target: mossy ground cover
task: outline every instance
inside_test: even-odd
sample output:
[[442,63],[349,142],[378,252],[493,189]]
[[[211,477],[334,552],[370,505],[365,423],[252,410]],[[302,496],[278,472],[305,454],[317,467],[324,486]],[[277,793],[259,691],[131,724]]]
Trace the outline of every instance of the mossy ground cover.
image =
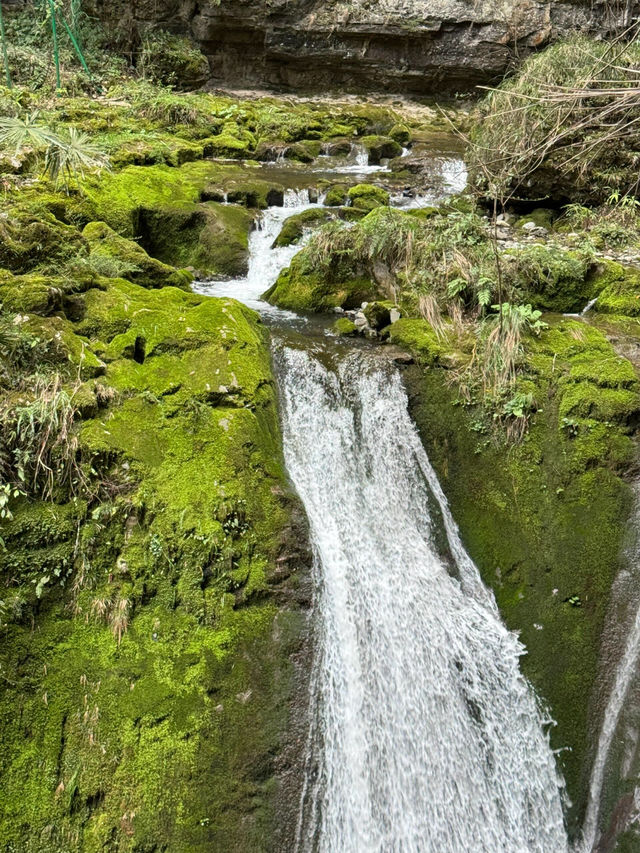
[[[2,795],[0,849],[21,851],[268,850],[283,842],[274,816],[279,787],[275,765],[286,744],[295,673],[291,657],[304,633],[297,593],[306,561],[296,505],[284,477],[267,338],[255,314],[232,301],[192,295],[187,266],[209,274],[240,274],[245,267],[252,208],[264,207],[284,192],[277,183],[257,177],[255,167],[205,161],[209,137],[249,140],[213,119],[197,157],[114,160],[114,170],[62,189],[26,173],[7,181],[0,256],[1,345],[11,349],[11,370],[0,373],[1,412],[33,403],[37,376],[57,379],[70,399],[78,460],[73,490],[57,487],[51,501],[43,501],[14,479],[24,495],[10,500],[11,517],[0,522],[1,748]],[[85,122],[119,148],[125,134],[135,148],[147,129],[133,107],[62,98],[50,107],[57,121]],[[173,151],[200,149],[198,134],[186,144],[174,137]],[[190,114],[175,112],[188,137]],[[130,128],[120,126],[128,108]],[[184,104],[171,95],[171,110]]]
[[[69,336],[78,333],[102,366],[99,387],[112,389],[79,425],[82,457],[101,496],[52,504],[22,499],[13,506],[13,520],[2,523],[2,698],[0,705],[2,732],[3,817],[0,841],[4,849],[62,851],[167,849],[176,850],[269,849],[273,831],[274,755],[281,746],[291,698],[291,652],[299,645],[301,624],[289,576],[296,566],[276,560],[286,546],[293,508],[282,470],[274,388],[265,336],[253,313],[232,301],[199,297],[172,287],[154,291],[117,278],[85,294],[85,315],[78,325],[59,319]],[[50,320],[33,316],[33,332]],[[95,384],[82,388],[96,396]]]

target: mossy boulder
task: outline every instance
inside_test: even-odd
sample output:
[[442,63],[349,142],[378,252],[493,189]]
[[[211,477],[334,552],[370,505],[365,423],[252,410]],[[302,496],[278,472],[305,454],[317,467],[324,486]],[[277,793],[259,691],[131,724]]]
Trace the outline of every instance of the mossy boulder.
[[322,149],[322,145],[320,141],[307,140],[287,146],[284,153],[286,158],[292,160],[305,164],[312,163],[320,154]]
[[640,316],[640,269],[633,267],[626,267],[616,262],[602,260],[599,264],[592,277],[594,290],[599,294],[594,309],[600,313],[622,315],[633,317]]
[[400,156],[402,152],[402,146],[396,141],[390,137],[373,135],[363,136],[360,142],[367,150],[369,165],[379,165],[382,159],[391,159]]
[[328,312],[337,307],[351,309],[359,307],[363,301],[375,299],[378,294],[377,287],[370,279],[358,277],[335,277],[310,270],[304,257],[299,254],[293,260],[289,268],[282,271],[275,283],[262,297],[270,303],[289,310],[305,312]]
[[303,237],[305,230],[322,223],[330,220],[334,215],[331,211],[320,208],[312,208],[289,217],[284,222],[280,232],[273,244],[273,248],[283,247],[295,244]]
[[[105,354],[104,376],[77,389],[85,419],[79,427],[79,450],[100,496],[52,504],[23,500],[13,503],[14,520],[1,522],[5,548],[0,553],[2,633],[0,664],[8,682],[0,697],[1,762],[4,794],[0,808],[0,847],[30,852],[83,853],[111,848],[191,850],[262,849],[266,837],[288,848],[275,814],[280,782],[275,757],[290,743],[289,722],[296,700],[294,654],[300,652],[306,627],[297,593],[307,559],[296,502],[289,491],[282,462],[275,393],[266,334],[255,314],[232,300],[211,299],[170,287],[155,291],[117,278],[87,293],[86,315],[79,325],[53,317],[51,332],[76,337],[93,351]],[[67,348],[75,370],[77,352]]]
[[324,205],[331,207],[339,207],[347,203],[348,197],[348,186],[342,183],[331,184],[327,189],[324,200]]
[[104,289],[107,283],[90,268],[85,267],[65,276],[53,276],[36,273],[30,273],[22,275],[15,275],[5,270],[0,270],[0,302],[5,310],[17,313],[36,314],[46,316],[62,312],[72,315],[82,311],[81,303],[82,295],[93,288]]
[[566,251],[562,249],[543,245],[533,245],[528,247],[506,251],[505,256],[511,264],[509,270],[517,287],[522,290],[522,301],[530,302],[533,306],[541,310],[559,312],[576,312],[582,310],[586,304],[597,292],[593,280],[588,276],[591,266],[591,258],[583,253]]
[[243,208],[211,202],[201,204],[159,207],[141,211],[139,221],[140,241],[149,254],[165,263],[178,267],[191,267],[203,276],[240,276],[246,273],[248,266],[248,238],[253,219],[250,213]]
[[363,310],[363,312],[368,322],[369,326],[376,330],[381,330],[390,324],[391,320],[391,312],[396,306],[392,301],[385,300],[369,302]]
[[346,317],[339,317],[334,323],[332,328],[338,335],[347,337],[354,336],[359,332],[356,326],[351,320]]
[[19,273],[27,272],[44,263],[59,264],[79,255],[85,254],[87,249],[85,241],[74,227],[61,221],[41,204],[19,204],[7,208],[5,214],[0,217],[0,267]]
[[118,138],[112,143],[113,151],[109,151],[110,146],[106,146],[113,166],[119,168],[133,165],[142,166],[165,164],[176,167],[180,166],[186,163],[202,159],[205,155],[205,147],[203,143],[185,140],[171,134],[152,134],[152,135]]
[[348,189],[348,198],[353,206],[363,210],[368,211],[381,206],[388,206],[390,201],[390,197],[388,192],[382,188],[369,184],[359,184]]
[[533,222],[536,227],[544,228],[549,231],[552,230],[554,218],[554,211],[547,208],[536,208],[521,217],[515,222],[516,228],[522,228],[527,222]]
[[144,287],[156,287],[173,286],[188,289],[193,276],[185,270],[178,270],[151,257],[143,248],[133,241],[120,236],[104,222],[94,222],[87,225],[82,233],[90,248],[89,262],[106,259],[108,263],[115,262],[114,267],[116,274]]
[[423,366],[432,366],[438,363],[445,351],[445,347],[436,334],[431,325],[424,320],[412,318],[401,318],[390,326],[388,338],[390,342],[398,345],[410,351],[418,363]]
[[400,145],[406,147],[411,143],[412,135],[408,127],[404,124],[399,123],[393,126],[387,136]]

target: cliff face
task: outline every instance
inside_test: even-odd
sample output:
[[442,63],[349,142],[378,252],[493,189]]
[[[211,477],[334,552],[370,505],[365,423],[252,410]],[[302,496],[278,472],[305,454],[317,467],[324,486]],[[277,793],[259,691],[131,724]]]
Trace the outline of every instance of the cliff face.
[[577,30],[605,35],[627,26],[640,7],[636,0],[614,5],[603,0],[591,2],[538,2],[534,0],[489,0],[481,3],[470,0],[222,0],[218,3],[211,0],[140,0],[135,5],[95,1],[99,13],[112,25],[127,20],[135,27],[157,24],[192,35],[210,60],[212,83],[322,91],[343,90],[404,92],[435,95],[467,90],[474,85],[496,81],[514,61],[570,31]]

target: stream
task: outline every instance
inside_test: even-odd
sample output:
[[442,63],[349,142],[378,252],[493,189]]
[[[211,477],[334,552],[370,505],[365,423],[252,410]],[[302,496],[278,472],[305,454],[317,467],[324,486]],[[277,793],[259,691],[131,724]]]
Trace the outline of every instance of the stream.
[[[408,402],[398,368],[374,346],[361,340],[345,342],[330,330],[331,318],[307,318],[271,306],[260,298],[301,247],[271,248],[286,218],[314,206],[306,189],[289,189],[283,206],[265,210],[251,235],[248,275],[234,280],[196,283],[197,293],[236,298],[259,312],[272,331],[273,356],[279,386],[286,466],[309,519],[314,556],[313,665],[310,682],[308,743],[295,849],[301,853],[389,853],[561,853],[570,849],[564,822],[564,791],[546,729],[551,722],[518,666],[525,649],[501,621],[494,600],[464,548],[444,496],[408,412]],[[576,843],[576,853],[599,849],[598,815],[611,744],[640,648],[640,617],[635,617],[623,659],[613,680],[595,758],[583,838]],[[420,199],[394,199],[397,206],[427,205],[464,186],[464,166],[459,160],[440,163],[440,190]],[[374,170],[357,161],[324,169],[364,176]],[[271,169],[291,169],[276,162]]]

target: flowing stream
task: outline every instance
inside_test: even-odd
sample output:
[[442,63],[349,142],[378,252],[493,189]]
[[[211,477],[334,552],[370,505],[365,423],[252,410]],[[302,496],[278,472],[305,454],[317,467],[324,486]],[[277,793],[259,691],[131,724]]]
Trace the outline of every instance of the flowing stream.
[[269,208],[251,237],[248,276],[232,281],[199,283],[195,289],[211,295],[236,298],[257,309],[274,329],[274,357],[280,390],[286,465],[309,518],[314,554],[314,664],[310,687],[309,740],[295,849],[305,853],[567,853],[568,843],[563,818],[562,785],[545,728],[548,721],[518,666],[523,647],[501,622],[494,600],[465,551],[441,489],[408,413],[406,394],[397,369],[371,347],[339,344],[323,324],[320,335],[308,320],[267,305],[260,297],[300,247],[270,248],[285,218],[311,206],[306,193],[288,192],[284,208]]
[[300,851],[402,851],[420,853],[521,853],[527,851],[558,853],[567,849],[559,780],[537,702],[519,670],[520,644],[503,626],[451,521],[446,526],[449,547],[437,548],[439,517],[449,515],[441,493],[432,489],[435,477],[408,413],[406,396],[398,374],[365,352],[353,352],[329,368],[307,351],[281,346],[276,353],[282,400],[285,461],[310,521],[315,558],[317,652],[311,692],[312,720],[306,783],[297,842]]

